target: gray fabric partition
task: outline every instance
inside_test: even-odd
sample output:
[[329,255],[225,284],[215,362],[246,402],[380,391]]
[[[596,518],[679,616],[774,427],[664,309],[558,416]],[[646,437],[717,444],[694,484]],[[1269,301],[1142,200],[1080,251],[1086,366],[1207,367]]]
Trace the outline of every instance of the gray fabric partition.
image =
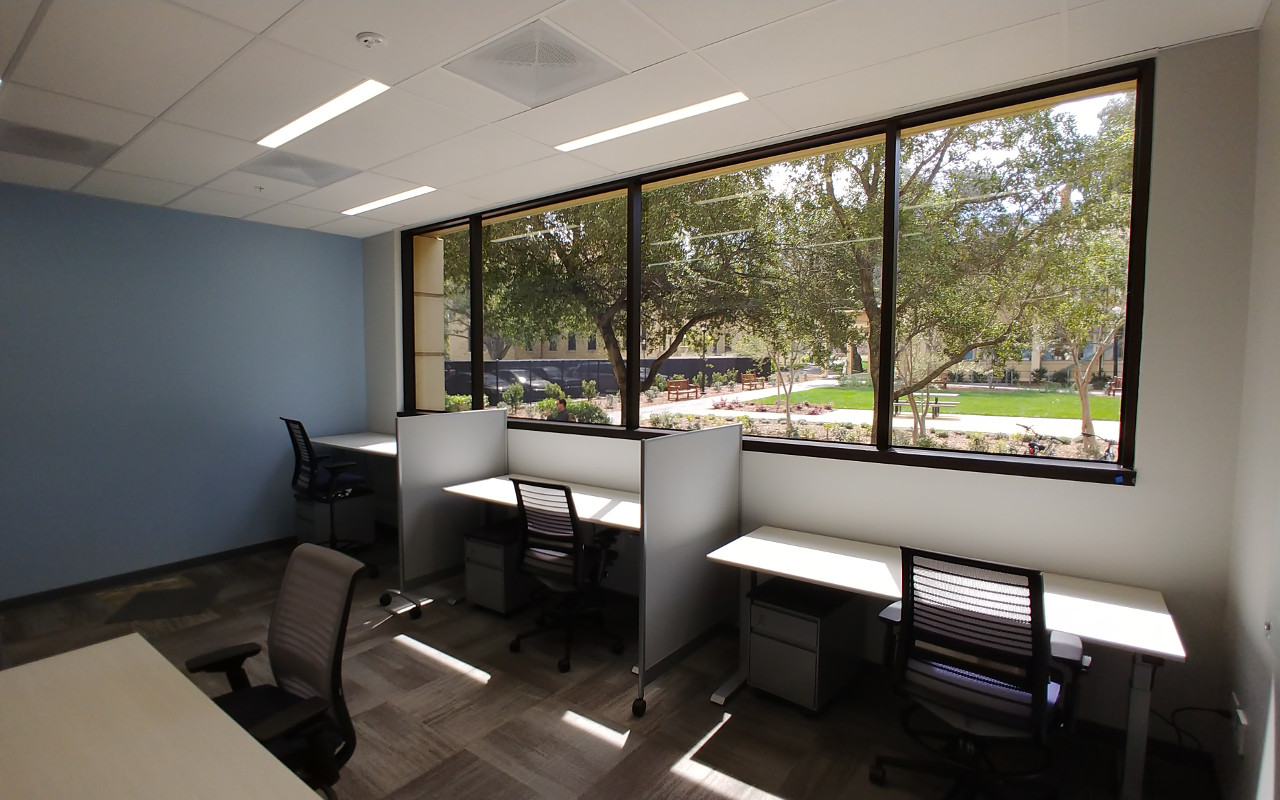
[[482,504],[444,492],[442,487],[507,473],[506,412],[502,409],[494,409],[397,418],[400,521],[400,589],[410,589],[461,565],[463,560],[463,534],[483,522]]
[[741,425],[732,425],[676,434],[645,440],[642,449],[642,489],[644,566],[641,584],[641,621],[639,698],[642,703],[644,685],[674,656],[733,613],[736,587],[728,574],[707,559],[706,554],[740,535],[739,507],[741,444]]

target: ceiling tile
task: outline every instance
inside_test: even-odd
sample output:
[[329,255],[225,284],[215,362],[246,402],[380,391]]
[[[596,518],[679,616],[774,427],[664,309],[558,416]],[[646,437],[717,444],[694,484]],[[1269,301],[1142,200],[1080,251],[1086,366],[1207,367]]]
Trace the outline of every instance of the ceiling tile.
[[440,67],[436,67],[425,71],[397,85],[397,89],[406,91],[481,120],[491,122],[517,114],[530,108],[525,105]]
[[342,215],[332,212],[298,206],[286,203],[281,203],[246,217],[248,220],[277,225],[299,228],[311,228],[317,225],[341,219]]
[[766,140],[785,138],[790,129],[772,112],[758,102],[747,102],[703,115],[573,151],[578,158],[602,165],[611,171],[622,174],[646,171],[664,165],[691,162],[719,153],[741,151]]
[[613,177],[608,170],[569,155],[559,154],[543,160],[519,166],[451,187],[457,192],[475,197],[488,204],[495,205],[519,202],[549,195],[562,190],[584,186]]
[[824,4],[830,0],[789,0],[782,2],[775,0],[698,0],[694,2],[672,2],[668,0],[630,0],[634,5],[691,48],[698,48],[758,28]]
[[36,11],[40,5],[41,0],[7,0],[0,4],[0,71],[7,65],[19,46]]
[[479,120],[444,108],[414,95],[392,89],[323,125],[282,146],[282,150],[362,169],[368,169],[479,127]]
[[399,226],[390,223],[356,217],[344,217],[338,220],[313,227],[312,230],[346,236],[362,238],[379,234],[393,230]]
[[494,126],[486,126],[376,168],[378,173],[440,188],[531,161],[542,159],[557,154],[553,148]]
[[[327,0],[305,0],[267,31],[267,36],[391,85],[395,84],[533,18],[555,4],[555,0],[485,0],[482,7],[469,0],[436,0],[432,2],[344,3]],[[356,40],[357,34],[368,31],[382,34],[388,43],[382,48],[366,48]]]
[[208,188],[254,197],[259,197],[272,202],[286,201],[312,190],[314,188],[290,182],[240,171],[232,171],[206,184]]
[[[882,118],[964,96],[976,96],[1030,76],[1051,74],[1064,68],[1060,18],[1051,17],[869,67],[763,97],[759,102],[772,110],[795,131],[850,125]],[[990,52],[1001,52],[1000,60],[987,57]]]
[[[74,2],[70,0],[53,0],[11,77],[21,83],[152,116],[160,114],[252,39],[249,33],[177,5],[163,2]],[[146,46],[130,46],[135,41]]]
[[162,205],[191,190],[192,186],[98,169],[74,189],[77,192],[132,202],[154,205]]
[[[934,0],[899,0],[893,3],[866,3],[836,2],[700,50],[699,54],[753,97],[760,96],[1010,26],[1055,14],[1061,7],[1058,0],[990,0],[980,3],[939,3]],[[785,58],[768,57],[773,52],[790,54]]]
[[267,149],[257,145],[179,125],[158,121],[119,151],[106,165],[110,170],[194,185],[202,184],[244,163]]
[[736,91],[738,87],[727,82],[697,56],[686,55],[657,64],[580,93],[501,121],[499,126],[552,146],[628,123],[704,101]]
[[1109,0],[1074,9],[1068,13],[1070,58],[1076,63],[1087,63],[1132,54],[1196,39],[1252,28],[1259,24],[1259,0],[1219,0],[1213,3],[1170,3],[1159,0]]
[[266,39],[259,39],[244,49],[178,102],[164,115],[164,119],[255,142],[306,113],[361,83],[365,79],[360,74]]
[[175,2],[237,26],[259,33],[263,31],[297,4],[299,0],[173,0]]
[[417,188],[418,184],[370,173],[362,173],[293,199],[294,204],[331,211],[338,212],[402,192]]
[[152,118],[25,86],[10,81],[5,83],[0,94],[0,119],[115,144],[124,144],[151,122]]
[[15,153],[0,152],[0,181],[60,190],[69,190],[92,171],[90,167],[62,163]]
[[442,190],[371,211],[358,216],[409,226],[427,224],[464,215],[470,212],[483,208],[483,203],[478,199],[447,190]]
[[193,191],[169,203],[167,207],[199,213],[239,218],[260,211],[274,203],[274,201],[204,188],[198,188]]
[[667,31],[630,5],[616,0],[574,0],[554,8],[546,18],[616,63],[628,72],[643,68],[686,52],[686,48]]

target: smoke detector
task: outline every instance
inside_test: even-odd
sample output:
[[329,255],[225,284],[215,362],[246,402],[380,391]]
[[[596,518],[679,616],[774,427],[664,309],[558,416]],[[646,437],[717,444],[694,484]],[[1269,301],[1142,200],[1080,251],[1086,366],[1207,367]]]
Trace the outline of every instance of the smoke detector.
[[476,82],[530,107],[539,106],[584,90],[621,76],[623,72],[579,41],[542,20],[538,20],[444,65],[445,69]]
[[387,43],[385,37],[378,33],[374,32],[362,32],[356,35],[356,40],[364,47],[368,49],[379,48],[385,47]]

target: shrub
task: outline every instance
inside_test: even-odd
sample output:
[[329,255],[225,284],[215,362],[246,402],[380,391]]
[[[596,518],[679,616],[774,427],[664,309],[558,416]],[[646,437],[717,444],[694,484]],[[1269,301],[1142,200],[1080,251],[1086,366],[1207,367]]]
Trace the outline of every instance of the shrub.
[[1031,376],[1033,383],[1041,383],[1045,381],[1048,375],[1048,369],[1045,367],[1040,367],[1032,371]]
[[705,391],[708,382],[707,377],[704,372],[699,371],[692,380],[691,384],[698,386],[700,390]]
[[916,447],[933,449],[938,447],[938,441],[932,436],[927,434],[918,438],[916,442]]
[[682,373],[676,373],[670,376],[670,380],[685,380],[688,378]]
[[989,452],[986,436],[982,433],[975,432],[968,434],[969,446],[969,451],[982,453]]
[[658,391],[666,391],[667,387],[667,377],[658,373],[654,378],[651,388],[655,389]]
[[545,397],[553,399],[568,399],[562,387],[553,382],[547,382],[545,390]]
[[1065,385],[1072,381],[1070,371],[1071,370],[1063,368],[1054,372],[1049,376],[1049,380],[1053,382]]
[[738,381],[739,371],[736,369],[729,369],[724,373],[725,383],[730,386]]
[[611,394],[604,397],[604,402],[607,409],[611,409],[615,408],[618,402],[619,394]]
[[1104,389],[1110,380],[1110,376],[1105,373],[1100,371],[1090,379],[1091,388],[1095,390],[1100,390]]
[[895,446],[909,446],[911,443],[911,435],[908,430],[901,428],[893,428],[891,432],[891,444]]
[[951,437],[952,431],[948,429],[940,429],[934,431],[932,435],[937,439],[945,439]]
[[658,395],[660,390],[656,386],[652,386],[644,392],[645,396],[651,401],[655,400]]
[[649,420],[650,427],[658,428],[671,429],[677,428],[682,415],[669,411],[655,413],[650,415]]
[[445,402],[445,410],[448,412],[455,412],[469,410],[471,409],[471,396],[467,394],[461,394],[457,395],[446,395]]
[[523,400],[524,392],[523,385],[519,383],[512,383],[502,394],[503,400],[509,407],[518,408]]
[[960,370],[952,370],[947,373],[948,381],[956,383],[963,382],[965,373]]
[[592,400],[598,397],[598,393],[597,382],[592,380],[584,380],[582,383],[582,393],[584,398],[588,400]]
[[586,400],[571,400],[566,403],[567,409],[575,422],[596,424],[606,424],[610,422],[608,414],[593,403]]

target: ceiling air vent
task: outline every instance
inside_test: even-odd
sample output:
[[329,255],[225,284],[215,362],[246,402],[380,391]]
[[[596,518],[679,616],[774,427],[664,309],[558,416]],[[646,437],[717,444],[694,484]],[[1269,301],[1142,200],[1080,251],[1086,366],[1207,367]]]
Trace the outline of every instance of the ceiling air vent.
[[446,69],[483,85],[530,107],[536,107],[573,94],[621,76],[623,72],[577,40],[539,20],[444,65]]
[[0,120],[0,151],[13,153],[88,167],[98,167],[117,151],[118,145]]
[[278,179],[316,188],[322,188],[359,173],[358,170],[279,150],[272,150],[239,169],[244,172]]

